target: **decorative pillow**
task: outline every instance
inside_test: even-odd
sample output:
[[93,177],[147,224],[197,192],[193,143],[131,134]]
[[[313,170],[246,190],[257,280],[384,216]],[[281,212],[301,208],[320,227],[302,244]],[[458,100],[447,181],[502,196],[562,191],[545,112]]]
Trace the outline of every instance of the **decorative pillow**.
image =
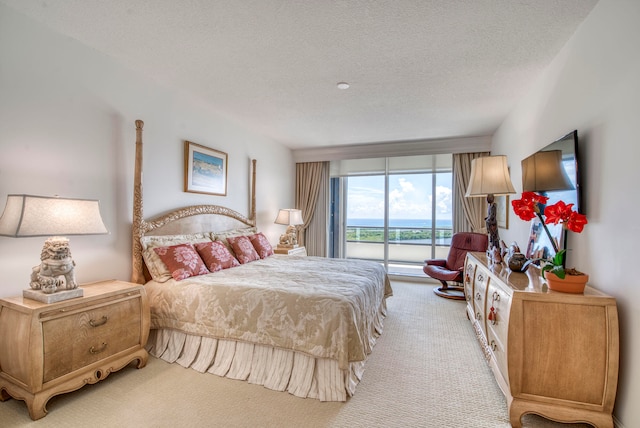
[[170,235],[154,236],[145,236],[141,238],[143,254],[143,258],[151,276],[156,282],[165,282],[173,277],[167,267],[153,249],[159,247],[163,247],[187,243],[211,242],[213,240],[210,233],[195,233],[193,234]]
[[210,273],[192,244],[181,244],[167,247],[157,247],[153,250],[160,258],[171,272],[171,276],[177,281],[185,279],[192,276],[196,276]]
[[237,259],[233,256],[222,242],[218,241],[201,243],[195,244],[195,248],[209,270],[210,272],[214,272],[232,267],[239,266],[240,264]]
[[241,264],[245,264],[260,259],[260,257],[248,237],[243,235],[244,236],[229,237],[227,239],[232,248],[235,253],[236,257]]
[[243,236],[249,236],[254,234],[257,232],[257,228],[252,226],[253,227],[248,227],[233,229],[228,230],[214,233],[213,236],[214,240],[222,242],[233,254],[234,250],[233,249],[228,241],[228,237]]
[[259,256],[263,259],[270,256],[274,254],[273,248],[266,237],[262,232],[257,233],[248,237]]

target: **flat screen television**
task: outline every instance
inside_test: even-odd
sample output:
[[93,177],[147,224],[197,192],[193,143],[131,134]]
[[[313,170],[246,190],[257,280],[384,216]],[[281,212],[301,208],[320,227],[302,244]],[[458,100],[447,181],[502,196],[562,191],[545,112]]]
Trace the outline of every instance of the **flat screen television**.
[[[525,181],[525,164],[540,153],[545,152],[559,151],[560,162],[568,179],[572,185],[570,189],[539,192],[549,198],[547,205],[553,204],[561,200],[567,204],[573,203],[576,211],[584,214],[584,207],[582,202],[581,183],[578,152],[578,132],[574,130],[543,148],[522,161],[523,167],[523,188],[526,188]],[[527,247],[526,256],[530,258],[548,257],[554,254],[553,248],[541,228],[538,220],[532,220],[531,233]],[[549,225],[550,232],[555,236],[559,249],[566,248],[566,235],[560,226]]]
[[544,193],[549,199],[548,204],[550,205],[562,200],[567,204],[574,203],[574,209],[584,215],[584,208],[582,203],[581,186],[581,181],[579,172],[578,151],[578,134],[576,129],[566,135],[543,148],[538,152],[560,150],[562,155],[562,164],[567,175],[573,186],[573,189],[566,190],[548,191]]

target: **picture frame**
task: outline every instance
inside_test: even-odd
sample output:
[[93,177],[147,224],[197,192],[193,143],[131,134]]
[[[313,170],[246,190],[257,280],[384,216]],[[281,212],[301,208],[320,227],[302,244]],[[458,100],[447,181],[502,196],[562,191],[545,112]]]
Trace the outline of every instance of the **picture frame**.
[[496,207],[496,218],[498,227],[504,229],[509,229],[509,195],[500,195],[495,197]]
[[[544,230],[542,222],[537,216],[531,222],[530,234],[528,239],[526,251],[526,257],[529,259],[547,259],[552,258],[555,254],[555,252],[547,234]],[[549,232],[557,244],[557,248],[560,249],[564,248],[564,236],[565,234],[561,222],[557,225],[551,224],[546,224]]]
[[186,192],[225,196],[227,193],[227,185],[228,157],[227,153],[198,144],[189,141],[185,141],[185,159],[184,182],[184,191]]

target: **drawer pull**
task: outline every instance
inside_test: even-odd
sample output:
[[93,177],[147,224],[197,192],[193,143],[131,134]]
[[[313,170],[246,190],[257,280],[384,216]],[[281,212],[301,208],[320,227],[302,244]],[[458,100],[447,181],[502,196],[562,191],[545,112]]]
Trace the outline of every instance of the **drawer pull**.
[[490,344],[491,350],[494,351],[496,350],[497,346],[494,340],[492,340]]
[[493,301],[500,301],[500,294],[496,291],[494,291],[492,297],[493,295]]
[[482,319],[481,313],[479,312],[477,312],[476,315],[476,320],[478,320],[478,321]]
[[476,293],[476,300],[479,300],[477,301],[481,300],[482,296],[481,293],[477,292],[479,293]]
[[99,349],[96,349],[96,348],[92,346],[89,350],[90,353],[93,354],[97,354],[103,352],[106,348],[108,343],[104,342]]
[[97,327],[103,325],[108,321],[108,317],[106,315],[101,318],[101,319],[97,321],[93,320],[94,319],[89,320],[89,325],[93,327]]

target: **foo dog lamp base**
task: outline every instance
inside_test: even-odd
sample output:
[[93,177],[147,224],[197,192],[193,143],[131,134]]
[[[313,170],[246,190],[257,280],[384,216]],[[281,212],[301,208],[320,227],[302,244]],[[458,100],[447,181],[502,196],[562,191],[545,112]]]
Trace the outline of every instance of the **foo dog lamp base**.
[[49,304],[83,296],[83,289],[79,288],[74,289],[57,291],[54,293],[48,294],[43,292],[39,290],[27,289],[23,290],[23,297],[26,298],[44,303]]

